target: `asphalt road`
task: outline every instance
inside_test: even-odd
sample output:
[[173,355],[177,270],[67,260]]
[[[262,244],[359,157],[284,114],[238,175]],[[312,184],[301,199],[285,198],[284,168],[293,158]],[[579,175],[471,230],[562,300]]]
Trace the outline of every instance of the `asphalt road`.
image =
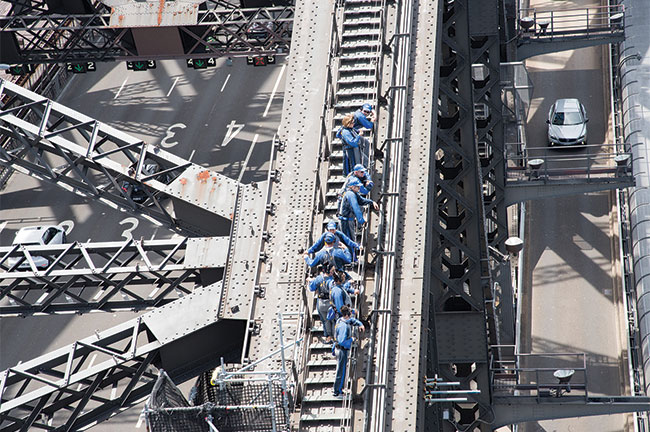
[[[257,68],[246,65],[244,59],[235,59],[232,65],[226,65],[224,60],[218,61],[216,67],[203,70],[187,69],[184,61],[160,61],[154,70],[143,72],[127,71],[125,63],[98,64],[96,72],[75,76],[60,97],[59,102],[187,159],[245,183],[266,179],[272,141],[280,120],[284,87],[284,67],[281,61],[277,65]],[[100,241],[119,240],[131,235],[136,238],[170,238],[174,233],[145,219],[115,210],[98,202],[90,201],[16,172],[0,196],[0,244],[10,245],[17,229],[26,226],[62,223],[71,228],[67,238],[74,241]],[[89,335],[93,330],[107,328],[133,317],[133,313],[98,313],[79,316],[8,318],[0,319],[0,370],[30,359]],[[134,429],[140,413],[135,408],[93,429],[101,431]]]
[[[525,249],[523,326],[521,352],[544,353],[586,353],[589,395],[624,395],[626,379],[625,365],[621,363],[626,358],[625,323],[621,313],[620,287],[614,262],[616,226],[613,222],[613,196],[609,191],[529,202]],[[531,155],[554,154],[582,157],[590,151],[595,154],[599,149],[558,149],[547,153],[547,126],[545,122],[549,108],[556,99],[576,97],[585,105],[589,117],[588,130],[589,143],[598,145],[609,142],[609,95],[606,90],[607,79],[605,51],[601,46],[540,56],[527,60],[526,64],[535,88],[527,125],[528,145],[541,148],[531,151]],[[627,415],[613,415],[527,423],[520,429],[527,432],[556,431],[594,431],[609,432],[626,430]],[[554,8],[553,2],[531,2],[531,6]],[[574,162],[553,163],[555,167],[571,167]],[[587,7],[591,3],[583,0],[571,7]],[[562,367],[574,367],[560,361]]]

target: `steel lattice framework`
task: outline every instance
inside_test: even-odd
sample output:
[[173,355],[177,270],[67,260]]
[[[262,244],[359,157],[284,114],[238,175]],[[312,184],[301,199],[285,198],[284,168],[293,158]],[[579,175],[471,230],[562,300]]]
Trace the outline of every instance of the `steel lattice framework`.
[[[140,215],[144,214],[179,231],[191,234],[211,234],[215,228],[214,216],[232,220],[240,186],[237,181],[194,164],[82,114],[0,78],[0,96],[4,96],[0,108],[0,134],[14,138],[14,144],[0,149],[0,163],[41,180],[50,182],[85,197],[95,198],[102,202]],[[142,171],[145,164],[155,164],[160,168],[153,175]],[[134,201],[130,192],[131,187],[142,191],[142,200]],[[182,208],[192,210],[182,215]],[[170,197],[174,206],[165,201]]]
[[176,58],[204,58],[270,55],[286,55],[289,50],[295,9],[293,5],[257,8],[241,8],[227,1],[208,1],[206,9],[199,10],[196,24],[179,26],[148,28],[155,31],[178,30],[174,37],[182,41],[178,49],[149,52],[138,49],[137,36],[138,28],[111,26],[111,9],[96,2],[94,14],[70,14],[48,13],[42,2],[14,2],[14,14],[0,19],[0,28],[5,42],[15,47],[15,63],[49,63],[95,61],[169,59]]
[[[486,302],[492,298],[490,269],[488,265],[488,238],[494,241],[500,237],[502,220],[497,202],[484,208],[483,189],[484,179],[498,198],[502,200],[502,169],[496,166],[504,161],[496,156],[492,159],[485,155],[497,153],[499,138],[500,110],[498,84],[498,14],[498,3],[469,0],[445,0],[442,13],[439,80],[438,117],[435,158],[433,228],[436,232],[432,254],[431,308],[429,327],[432,331],[427,376],[436,374],[445,381],[460,382],[462,389],[479,389],[481,394],[470,396],[469,402],[462,404],[450,404],[452,412],[447,422],[443,420],[441,404],[436,404],[427,417],[431,424],[438,424],[439,430],[484,430],[491,400],[488,361],[488,346],[496,334],[491,310],[486,310]],[[487,122],[477,124],[480,103],[486,105],[493,117],[483,116]],[[486,212],[493,227],[488,233]],[[475,60],[484,66],[471,67]],[[485,143],[480,156],[479,142]],[[477,68],[482,69],[483,77],[477,74]],[[472,20],[471,14],[481,20]]]
[[[215,366],[220,356],[232,359],[240,352],[247,321],[222,321],[218,313],[222,284],[217,283],[196,291],[188,296],[129,321],[37,358],[5,370],[0,378],[0,430],[7,432],[24,430],[70,431],[89,426],[112,416],[144,399],[150,394],[160,369],[164,369],[175,382],[181,382]],[[206,339],[215,340],[215,344],[197,343]]]
[[[38,314],[79,313],[99,311],[135,310],[160,306],[189,294],[202,285],[201,270],[222,268],[226,265],[229,237],[205,238],[185,238],[179,237],[168,240],[138,240],[130,239],[120,242],[84,243],[38,246],[17,245],[0,248],[0,316]],[[48,260],[46,268],[37,268],[33,257],[42,257]]]

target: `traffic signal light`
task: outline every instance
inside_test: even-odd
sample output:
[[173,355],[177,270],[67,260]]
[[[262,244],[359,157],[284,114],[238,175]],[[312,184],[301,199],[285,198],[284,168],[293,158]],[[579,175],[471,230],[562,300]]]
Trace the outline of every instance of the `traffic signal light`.
[[214,67],[216,64],[216,59],[214,58],[207,58],[202,59],[187,59],[186,61],[186,65],[188,68],[199,69],[204,69],[208,67]]
[[96,66],[95,62],[84,62],[80,63],[66,63],[66,67],[67,71],[77,74],[84,73],[90,71],[96,71]]
[[19,76],[24,75],[30,73],[34,71],[34,66],[30,64],[18,64],[16,65],[11,65],[6,71],[7,74],[15,76]]
[[138,61],[127,61],[127,69],[135,71],[145,71],[151,69],[156,69],[156,64],[155,60],[140,60]]

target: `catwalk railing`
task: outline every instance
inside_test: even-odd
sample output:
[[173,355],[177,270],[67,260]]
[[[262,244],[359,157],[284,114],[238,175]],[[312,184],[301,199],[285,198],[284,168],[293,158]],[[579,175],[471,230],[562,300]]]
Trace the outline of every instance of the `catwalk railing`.
[[[539,400],[545,397],[564,397],[571,396],[574,400],[577,396],[586,402],[588,397],[587,362],[585,353],[548,353],[520,354],[511,355],[503,355],[500,360],[491,358],[490,374],[492,394],[493,398],[520,396],[525,397],[534,396]],[[513,346],[492,346],[502,352],[512,350]]]
[[[572,148],[527,147],[524,154],[511,154],[507,159],[508,166],[507,171],[508,182],[518,182],[534,180],[546,181],[557,180],[583,180],[589,182],[594,182],[623,177],[632,179],[631,164],[631,152],[620,151],[616,144],[606,144],[604,145],[583,145]],[[563,154],[564,150],[569,153]],[[510,144],[515,146],[519,144]]]
[[623,33],[625,25],[625,13],[624,5],[611,5],[577,9],[564,9],[542,10],[535,8],[522,8],[519,12],[519,19],[517,23],[517,30],[524,38],[541,39],[547,39],[562,38],[570,36],[576,36],[589,38],[597,35]]

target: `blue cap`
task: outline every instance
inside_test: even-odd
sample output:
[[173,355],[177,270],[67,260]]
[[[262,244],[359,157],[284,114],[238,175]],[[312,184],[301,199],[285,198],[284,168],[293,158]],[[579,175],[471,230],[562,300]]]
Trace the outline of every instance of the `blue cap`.
[[368,111],[372,111],[372,105],[369,103],[364,103],[362,106],[362,110]]
[[362,186],[362,182],[355,176],[352,176],[348,181],[347,185],[348,187],[355,186]]
[[366,168],[361,164],[357,164],[353,167],[353,171],[366,171]]
[[328,221],[327,228],[328,230],[333,229],[337,229],[337,223],[334,221],[330,221],[329,223]]
[[334,234],[328,232],[328,233],[325,234],[324,241],[327,245],[328,244],[334,243],[335,239],[335,238]]

